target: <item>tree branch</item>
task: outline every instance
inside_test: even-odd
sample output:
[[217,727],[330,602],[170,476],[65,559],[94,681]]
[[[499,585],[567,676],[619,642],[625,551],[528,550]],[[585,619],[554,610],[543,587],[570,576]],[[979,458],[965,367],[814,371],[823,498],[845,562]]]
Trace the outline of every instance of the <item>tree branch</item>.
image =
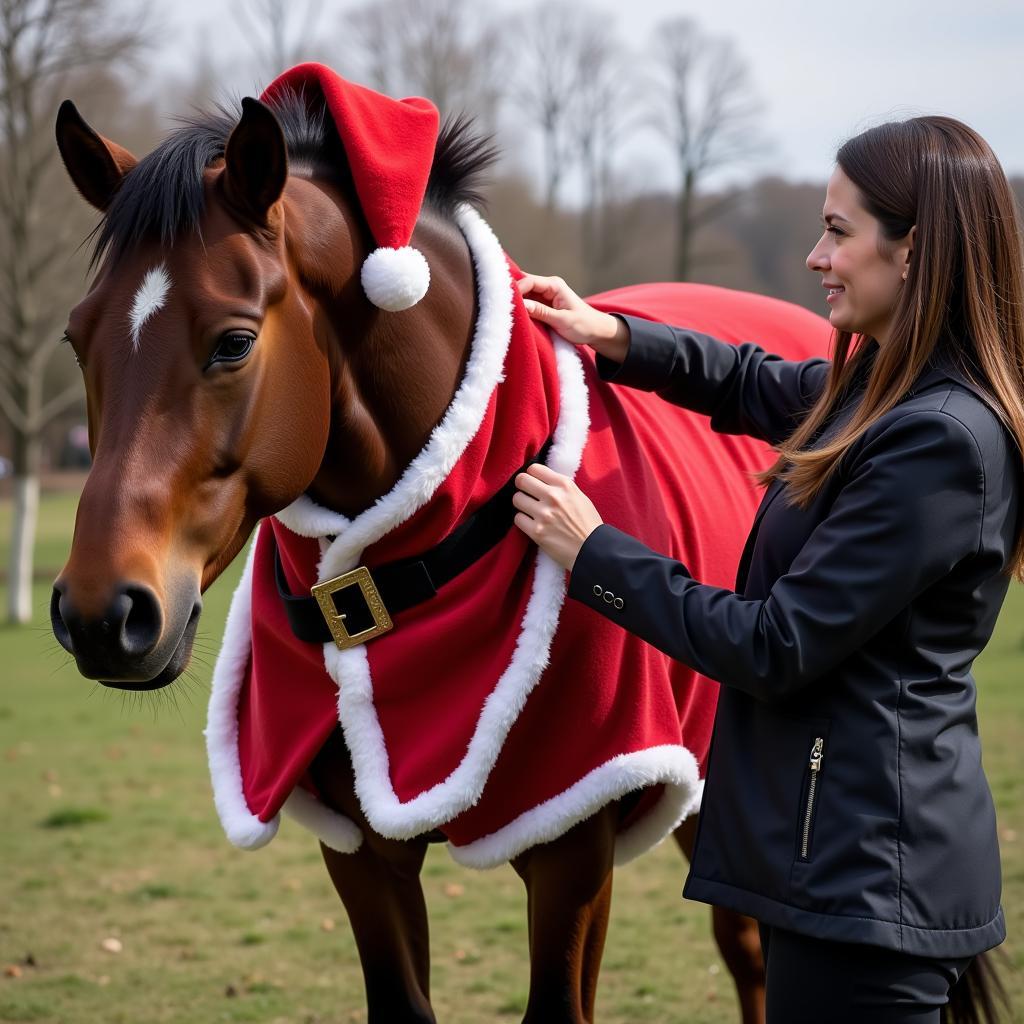
[[737,203],[743,194],[740,189],[736,189],[717,198],[701,206],[692,214],[691,221],[694,228],[700,227],[720,216]]
[[38,413],[30,422],[31,427],[36,431],[40,430],[60,414],[84,398],[84,392],[81,380],[75,380],[56,396],[45,403]]
[[0,409],[15,429],[21,434],[31,433],[29,423],[20,407],[4,382],[0,380]]

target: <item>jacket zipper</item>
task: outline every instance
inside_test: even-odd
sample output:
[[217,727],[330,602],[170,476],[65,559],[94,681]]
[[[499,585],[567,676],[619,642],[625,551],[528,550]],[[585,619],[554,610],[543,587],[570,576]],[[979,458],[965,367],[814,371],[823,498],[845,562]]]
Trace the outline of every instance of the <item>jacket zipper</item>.
[[810,772],[810,778],[803,825],[801,848],[801,859],[808,860],[809,837],[818,777],[822,765],[824,738],[816,737],[809,758]]

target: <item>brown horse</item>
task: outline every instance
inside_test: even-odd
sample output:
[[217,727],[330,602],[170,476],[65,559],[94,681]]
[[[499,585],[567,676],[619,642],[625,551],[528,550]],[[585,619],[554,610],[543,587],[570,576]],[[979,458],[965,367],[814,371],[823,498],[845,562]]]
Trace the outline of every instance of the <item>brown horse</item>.
[[[128,690],[152,689],[172,683],[188,664],[203,593],[241,549],[257,524],[306,494],[325,508],[355,517],[393,487],[446,412],[466,367],[477,309],[473,262],[451,211],[476,198],[475,181],[494,153],[459,120],[442,130],[415,242],[433,269],[428,296],[398,319],[369,305],[359,286],[358,269],[373,244],[356,203],[337,137],[299,101],[285,97],[273,108],[245,99],[240,117],[224,109],[187,124],[142,161],[92,130],[68,101],[56,119],[59,149],[72,180],[87,201],[104,213],[93,260],[100,268],[85,299],[70,314],[67,336],[85,375],[93,466],[79,504],[71,555],[53,590],[53,630],[85,676]],[[337,730],[317,754],[310,772],[323,800],[360,826],[365,840],[356,852],[341,854],[323,845],[325,863],[351,920],[362,963],[371,1022],[431,1021],[426,909],[418,876],[430,838],[388,839],[374,833],[358,801],[349,751]],[[616,800],[554,840],[530,847],[512,859],[528,893],[531,976],[527,1022],[591,1022],[610,903],[612,855],[620,808]],[[714,935],[736,983],[744,1023],[763,1020],[763,971],[755,922],[715,908]],[[691,853],[697,819],[690,817],[674,834],[682,851]]]

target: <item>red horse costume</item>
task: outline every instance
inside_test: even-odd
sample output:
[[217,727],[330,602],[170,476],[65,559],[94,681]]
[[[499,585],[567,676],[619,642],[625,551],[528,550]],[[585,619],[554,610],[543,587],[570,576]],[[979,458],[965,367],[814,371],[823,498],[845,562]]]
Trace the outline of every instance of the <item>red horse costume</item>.
[[[242,847],[260,847],[275,834],[282,808],[341,852],[356,850],[362,837],[354,824],[317,801],[305,773],[312,758],[339,722],[350,752],[360,804],[374,830],[401,839],[441,829],[456,860],[471,866],[490,867],[557,836],[613,799],[641,789],[645,794],[623,823],[615,855],[622,863],[659,841],[699,806],[702,773],[717,699],[717,686],[578,603],[565,603],[566,573],[516,529],[432,598],[394,616],[394,630],[349,650],[297,640],[290,630],[274,579],[274,541],[292,594],[357,567],[381,565],[433,547],[493,495],[553,435],[547,465],[574,479],[604,519],[683,562],[701,582],[730,587],[759,496],[748,475],[770,463],[769,449],[753,439],[712,434],[706,418],[669,405],[655,395],[600,383],[591,357],[531,321],[512,282],[520,273],[478,213],[463,205],[456,217],[474,259],[479,313],[465,375],[442,421],[391,491],[351,521],[302,497],[260,526],[229,615],[210,702],[207,738],[216,804],[229,839]],[[831,332],[824,319],[776,300],[703,286],[651,285],[608,292],[593,304],[654,319],[683,323],[732,342],[753,339],[789,359],[824,354]],[[292,71],[323,84],[327,70],[307,65]]]

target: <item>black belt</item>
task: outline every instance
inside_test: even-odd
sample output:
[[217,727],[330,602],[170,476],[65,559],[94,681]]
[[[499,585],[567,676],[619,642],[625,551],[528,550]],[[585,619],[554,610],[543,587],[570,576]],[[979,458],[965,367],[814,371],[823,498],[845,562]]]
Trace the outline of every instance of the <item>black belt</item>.
[[[388,617],[432,598],[440,587],[456,577],[501,541],[511,527],[516,510],[511,500],[516,490],[515,476],[546,457],[554,440],[550,436],[536,456],[526,462],[499,491],[436,546],[423,554],[372,568],[372,583]],[[279,554],[275,546],[275,571],[277,587],[293,633],[298,639],[312,643],[324,643],[339,639],[326,620],[323,605],[315,597],[292,595],[288,589]],[[375,614],[362,586],[354,581],[331,592],[329,599],[338,616],[344,616],[343,632],[353,636],[380,625],[380,610]]]

